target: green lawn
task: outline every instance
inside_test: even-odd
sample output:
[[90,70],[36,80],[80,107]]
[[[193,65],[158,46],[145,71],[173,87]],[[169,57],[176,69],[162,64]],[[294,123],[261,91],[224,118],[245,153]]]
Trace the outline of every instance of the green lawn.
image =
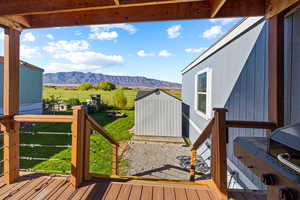
[[[113,106],[113,99],[114,91],[109,91],[97,90],[93,89],[85,91],[83,90],[70,89],[58,88],[43,88],[43,97],[45,98],[49,98],[52,94],[56,97],[60,97],[64,100],[66,100],[72,98],[77,98],[81,101],[85,101],[89,99],[91,94],[100,94],[103,101],[106,105]],[[134,100],[136,96],[137,90],[133,89],[134,90],[124,90],[124,93],[127,98],[127,105],[126,107],[130,108],[134,107]]]
[[[111,174],[111,144],[104,139],[99,133],[94,133],[91,135],[90,152],[90,172],[94,173]],[[123,141],[129,139],[131,135],[128,130],[133,127],[134,121],[134,111],[130,110],[119,110],[127,114],[127,118],[114,119],[107,117],[107,113],[115,110],[108,110],[104,112],[91,114],[92,117],[98,122],[118,141]],[[20,156],[43,158],[56,158],[61,159],[70,158],[71,153],[69,148],[38,147],[20,147]],[[31,144],[54,145],[71,145],[71,135],[51,135],[22,133],[20,138],[21,144]],[[42,170],[49,170],[60,171],[63,173],[70,171],[70,161],[66,160],[45,161],[29,160],[20,160],[20,168],[30,168]],[[67,133],[71,131],[70,124],[58,123],[36,123],[33,127],[22,129],[22,131],[37,132],[60,132]],[[4,155],[0,155],[2,159]]]

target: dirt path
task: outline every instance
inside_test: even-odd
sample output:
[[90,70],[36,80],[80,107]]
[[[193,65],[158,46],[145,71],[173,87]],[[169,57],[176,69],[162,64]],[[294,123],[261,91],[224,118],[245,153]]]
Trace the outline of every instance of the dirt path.
[[124,158],[128,160],[129,166],[127,173],[127,175],[141,176],[162,178],[166,179],[181,180],[189,180],[189,170],[185,169],[180,165],[180,160],[176,157],[181,156],[190,156],[190,148],[182,145],[172,144],[161,144],[147,143],[147,144],[135,142],[130,142],[129,147],[125,154],[124,153]]

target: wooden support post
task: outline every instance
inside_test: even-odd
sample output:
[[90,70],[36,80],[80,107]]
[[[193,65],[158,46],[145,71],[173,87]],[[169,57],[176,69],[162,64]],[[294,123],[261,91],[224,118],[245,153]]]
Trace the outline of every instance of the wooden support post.
[[284,17],[281,13],[281,15],[277,15],[269,19],[268,44],[269,49],[268,54],[269,64],[268,68],[269,72],[269,105],[268,109],[269,117],[269,121],[274,122],[278,128],[284,125]]
[[[4,47],[4,73],[3,102],[3,114],[11,116],[12,115],[18,114],[19,110],[19,56],[20,36],[20,32],[14,29],[10,28],[5,28]],[[11,120],[4,124],[3,128],[4,132],[4,178],[6,185],[14,182],[18,176],[19,162],[19,124]]]
[[85,107],[83,106],[75,106],[71,109],[73,109],[72,133],[72,143],[71,164],[71,184],[77,189],[82,182],[84,178],[84,173],[83,175],[84,169],[84,143],[85,121]]
[[112,175],[118,175],[118,146],[114,144],[112,144]]
[[212,179],[223,196],[227,196],[227,161],[226,140],[227,136],[226,119],[226,115],[227,109],[221,108],[214,108],[215,113],[214,116],[215,121],[214,122],[212,133],[212,157],[211,161],[212,169],[211,175],[212,173]]
[[85,124],[84,141],[84,167],[83,172],[84,180],[90,180],[91,178],[91,176],[89,172],[89,168],[90,146],[90,137],[92,129],[91,127],[91,123],[87,120],[85,120]]
[[196,163],[197,151],[196,149],[192,149],[191,152],[191,160],[190,175],[190,181],[195,181],[195,177],[196,173],[195,169]]

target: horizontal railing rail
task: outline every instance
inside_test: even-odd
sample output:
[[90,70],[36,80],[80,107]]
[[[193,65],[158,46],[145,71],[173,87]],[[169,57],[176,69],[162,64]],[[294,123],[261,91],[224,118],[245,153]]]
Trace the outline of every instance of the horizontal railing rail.
[[226,120],[226,124],[225,122],[226,127],[231,128],[247,128],[264,129],[268,129],[272,130],[276,129],[276,124],[272,122],[262,121],[248,121],[230,120]]
[[12,118],[17,122],[49,122],[56,123],[54,122],[63,123],[72,123],[73,120],[72,115],[16,115]]

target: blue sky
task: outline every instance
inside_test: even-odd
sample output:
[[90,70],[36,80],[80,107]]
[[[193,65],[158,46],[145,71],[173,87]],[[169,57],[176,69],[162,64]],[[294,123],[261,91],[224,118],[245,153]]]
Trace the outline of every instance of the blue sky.
[[[228,30],[241,20],[239,19],[219,19],[217,20],[195,20],[179,21],[136,23],[124,24],[102,25],[74,27],[43,29],[35,29],[23,31],[21,37],[21,59],[45,69],[45,72],[76,71],[102,73],[116,75],[144,76],[152,78],[181,83],[181,76],[180,71],[197,57],[207,48],[228,31]],[[3,30],[0,29],[0,55],[3,55]]]

